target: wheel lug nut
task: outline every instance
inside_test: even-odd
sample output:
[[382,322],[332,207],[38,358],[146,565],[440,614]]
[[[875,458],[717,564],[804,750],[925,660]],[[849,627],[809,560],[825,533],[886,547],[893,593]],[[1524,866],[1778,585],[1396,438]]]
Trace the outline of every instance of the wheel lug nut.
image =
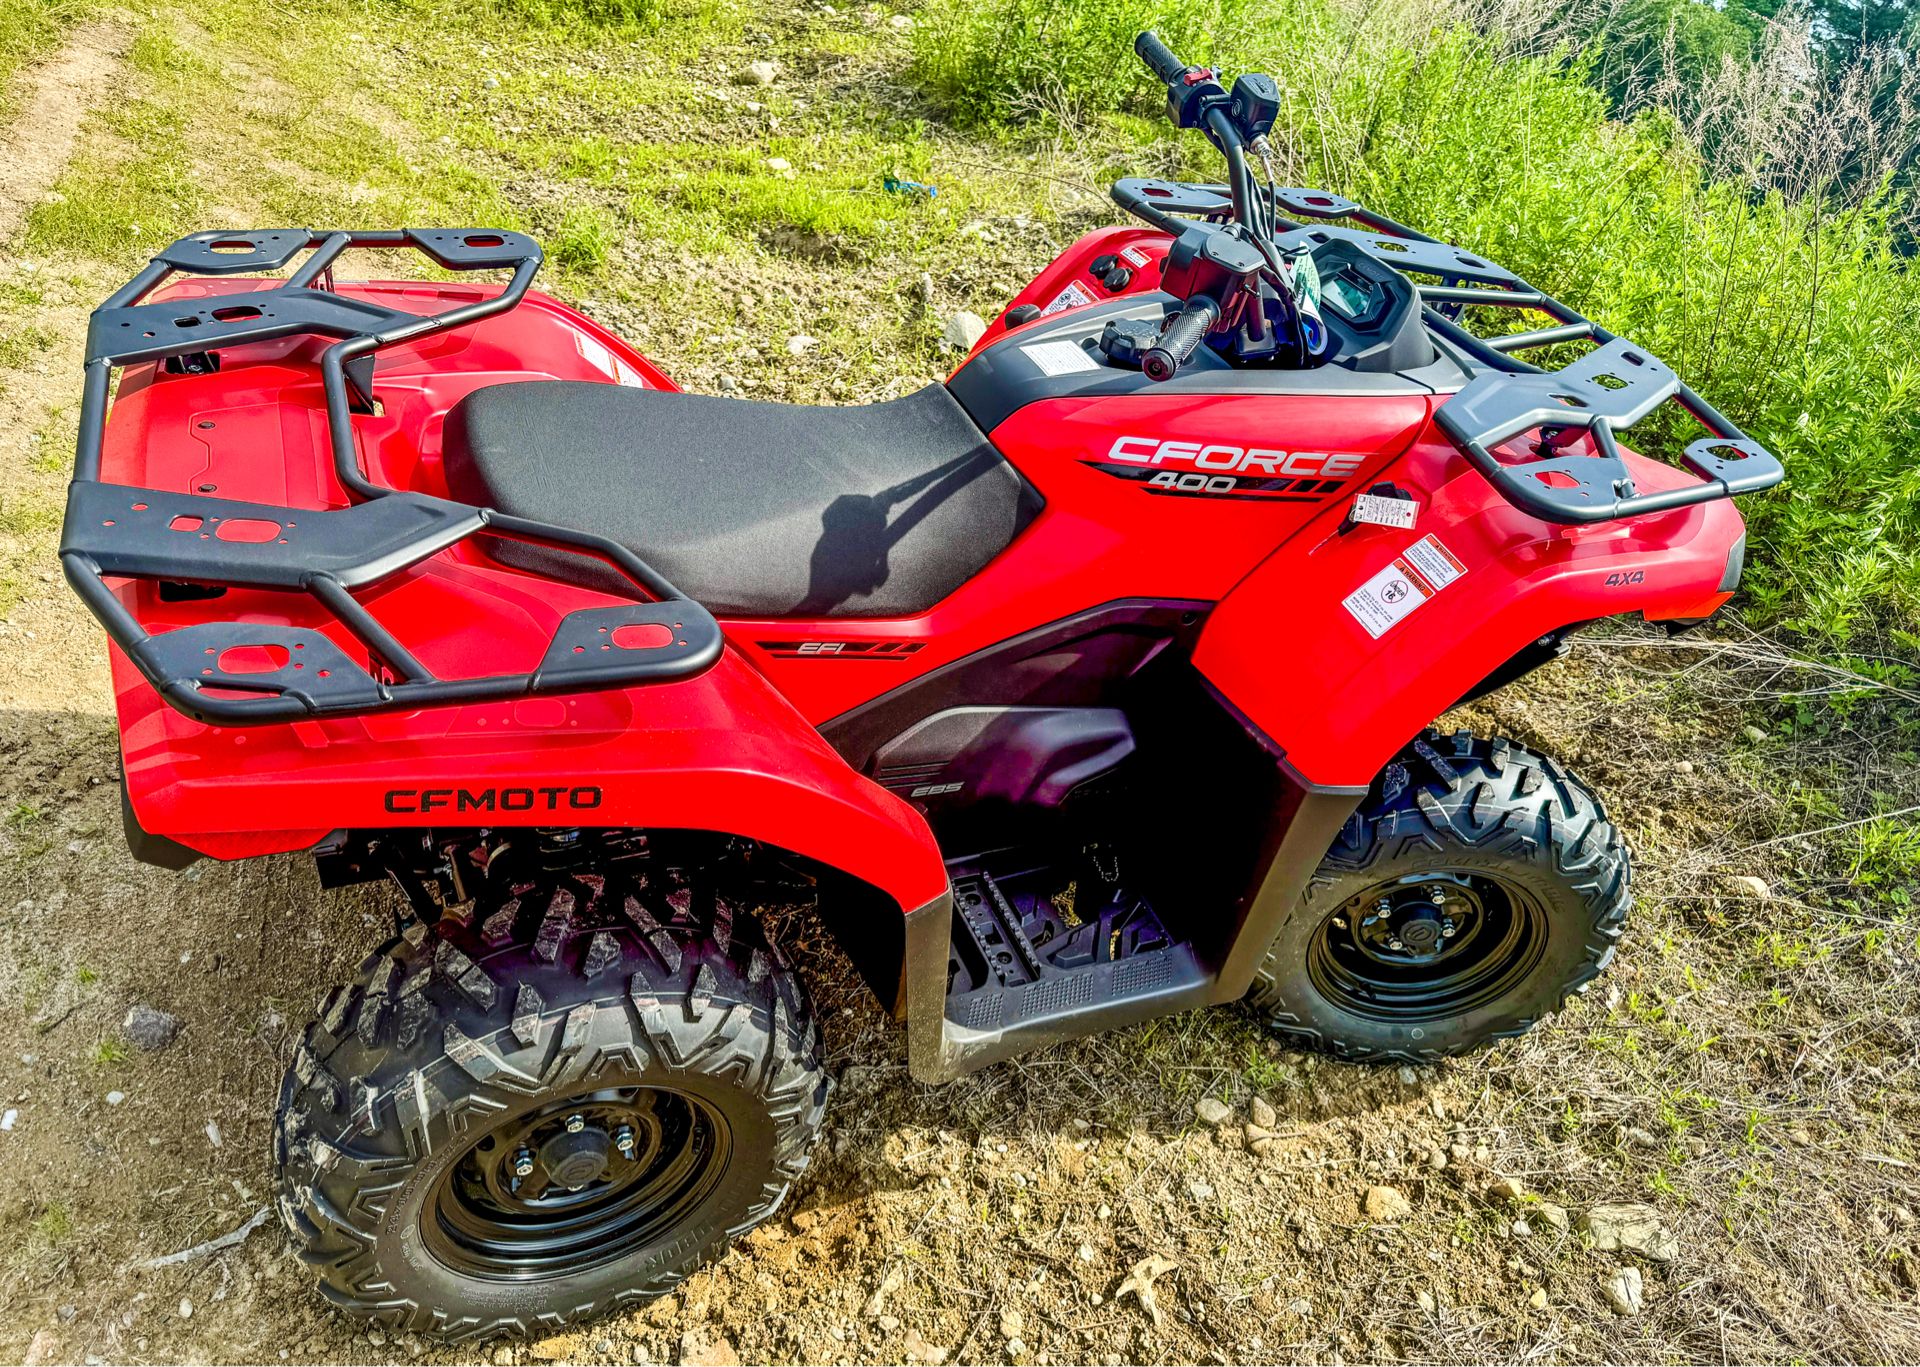
[[585,1119],[580,1115],[576,1114],[567,1118],[565,1128],[568,1133],[579,1133],[585,1129]]
[[1403,942],[1397,938],[1389,940],[1389,946],[1392,950],[1399,951],[1404,949]]
[[533,1173],[535,1160],[531,1150],[523,1147],[515,1153],[513,1161],[513,1172],[517,1178],[526,1178]]
[[1330,921],[1333,928],[1344,931],[1348,929],[1348,924],[1345,918],[1336,916]]
[[614,1137],[615,1147],[623,1154],[629,1157],[633,1155],[636,1145],[636,1139],[631,1126],[621,1125],[616,1131]]
[[1444,926],[1441,933],[1444,938],[1453,938],[1457,933],[1457,927],[1450,923]]

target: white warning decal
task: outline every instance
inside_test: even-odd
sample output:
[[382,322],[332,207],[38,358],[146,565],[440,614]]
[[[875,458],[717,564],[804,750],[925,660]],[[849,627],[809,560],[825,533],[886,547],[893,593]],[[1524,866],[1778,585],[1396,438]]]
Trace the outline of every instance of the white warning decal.
[[1094,302],[1094,296],[1076,281],[1071,283],[1057,295],[1042,311],[1042,316],[1050,315],[1066,309]]
[[1467,568],[1431,534],[1409,546],[1405,552],[1343,600],[1343,605],[1375,640],[1463,574]]
[[1130,245],[1121,249],[1119,255],[1133,267],[1137,269],[1146,267],[1152,259],[1137,247]]
[[641,388],[647,387],[644,377],[629,364],[598,341],[580,332],[575,332],[574,337],[576,348],[581,356],[597,369],[623,386]]
[[1436,591],[1445,588],[1465,573],[1466,567],[1440,543],[1436,536],[1430,534],[1407,548],[1403,556],[1427,581]]
[[1101,366],[1077,344],[1069,340],[1055,340],[1020,347],[1022,354],[1035,363],[1047,377],[1053,377],[1076,372],[1098,372]]

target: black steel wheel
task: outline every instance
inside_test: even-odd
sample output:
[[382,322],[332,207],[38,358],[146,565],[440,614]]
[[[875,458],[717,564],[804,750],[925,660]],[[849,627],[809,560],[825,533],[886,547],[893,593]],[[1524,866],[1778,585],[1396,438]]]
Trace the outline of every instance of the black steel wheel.
[[807,1164],[830,1090],[806,996],[754,923],[669,869],[644,876],[546,876],[484,892],[470,917],[414,927],[370,958],[354,983],[329,995],[285,1078],[275,1141],[281,1213],[302,1258],[317,1268],[328,1300],[392,1328],[463,1338],[489,1334],[547,1332],[662,1293],[773,1212]]
[[730,1131],[722,1112],[704,1101],[676,1090],[652,1087],[592,1088],[515,1117],[475,1139],[436,1181],[423,1216],[422,1237],[428,1249],[442,1264],[473,1276],[534,1281],[623,1259],[663,1241],[706,1197],[730,1161]]
[[1479,740],[1464,732],[1446,740],[1430,733],[1385,770],[1316,873],[1300,908],[1282,925],[1257,975],[1250,999],[1280,1031],[1303,1044],[1350,1058],[1430,1060],[1524,1031],[1590,982],[1610,959],[1629,905],[1630,865],[1625,845],[1597,798],[1560,766],[1502,740]]

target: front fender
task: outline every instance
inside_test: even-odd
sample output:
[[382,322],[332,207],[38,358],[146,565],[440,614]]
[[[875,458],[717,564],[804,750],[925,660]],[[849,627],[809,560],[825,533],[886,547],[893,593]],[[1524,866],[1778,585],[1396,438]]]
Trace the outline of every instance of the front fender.
[[[1420,513],[1411,531],[1363,524],[1340,532],[1351,502],[1333,506],[1282,546],[1234,589],[1212,614],[1196,649],[1195,664],[1222,696],[1280,751],[1302,780],[1321,787],[1363,787],[1415,734],[1523,648],[1556,629],[1630,611],[1655,619],[1702,619],[1724,603],[1737,583],[1745,524],[1728,499],[1624,521],[1569,528],[1539,521],[1508,504],[1446,442],[1427,438],[1376,477],[1416,495]],[[1685,484],[1693,477],[1673,467],[1628,454],[1638,488],[1649,491]]]

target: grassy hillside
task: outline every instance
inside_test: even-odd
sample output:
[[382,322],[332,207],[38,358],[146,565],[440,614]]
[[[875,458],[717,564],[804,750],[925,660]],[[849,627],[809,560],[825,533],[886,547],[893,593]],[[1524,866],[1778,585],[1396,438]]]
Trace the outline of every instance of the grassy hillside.
[[[1912,403],[1920,320],[1905,250],[1905,202],[1857,164],[1890,130],[1853,119],[1810,85],[1798,97],[1781,71],[1731,65],[1702,90],[1649,92],[1641,114],[1623,123],[1592,78],[1595,58],[1467,4],[1400,2],[1364,6],[1321,0],[1111,0],[1063,7],[1048,0],[938,0],[920,15],[917,68],[928,91],[954,119],[1017,139],[1071,129],[1082,143],[1150,157],[1167,136],[1129,42],[1142,27],[1156,26],[1187,59],[1277,73],[1288,97],[1278,136],[1287,181],[1341,191],[1380,211],[1489,255],[1657,353],[1787,461],[1790,484],[1746,505],[1757,535],[1749,602],[1759,621],[1785,622],[1830,652],[1911,655],[1920,596],[1914,450],[1920,442],[1920,410]],[[1190,170],[1205,170],[1210,151],[1196,137],[1170,155]],[[1717,159],[1740,177],[1710,175],[1699,142],[1715,131]],[[1729,130],[1746,132],[1747,144],[1728,147]]]

